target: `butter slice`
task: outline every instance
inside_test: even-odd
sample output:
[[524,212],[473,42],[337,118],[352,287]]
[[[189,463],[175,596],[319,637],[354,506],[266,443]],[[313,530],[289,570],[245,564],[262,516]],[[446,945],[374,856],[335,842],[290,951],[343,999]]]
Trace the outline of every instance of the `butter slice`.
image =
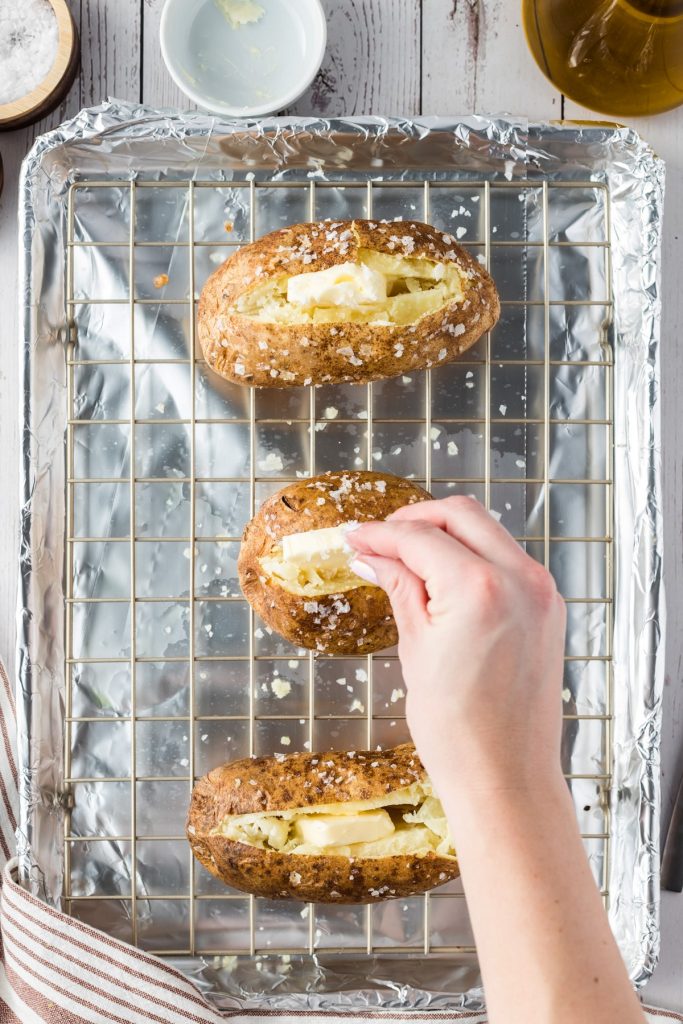
[[355,307],[387,301],[387,280],[383,274],[364,264],[347,262],[321,271],[300,274],[289,278],[287,285],[287,299],[291,304],[307,307]]
[[372,842],[386,838],[394,833],[395,827],[387,811],[383,808],[354,815],[314,815],[302,817],[295,822],[295,834],[305,843],[320,848],[346,846],[358,843]]
[[308,531],[283,537],[281,543],[283,561],[301,567],[321,565],[327,570],[346,569],[354,552],[345,539],[347,526],[347,525]]

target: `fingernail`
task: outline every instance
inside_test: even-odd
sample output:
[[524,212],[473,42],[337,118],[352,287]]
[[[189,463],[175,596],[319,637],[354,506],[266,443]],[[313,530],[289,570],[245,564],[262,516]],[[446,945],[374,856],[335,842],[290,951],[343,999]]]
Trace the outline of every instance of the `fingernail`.
[[360,578],[372,584],[377,584],[378,580],[377,576],[373,568],[366,563],[357,559],[353,559],[349,564],[351,571]]
[[358,529],[361,524],[357,521],[349,521],[340,525],[342,532],[346,534],[354,531]]

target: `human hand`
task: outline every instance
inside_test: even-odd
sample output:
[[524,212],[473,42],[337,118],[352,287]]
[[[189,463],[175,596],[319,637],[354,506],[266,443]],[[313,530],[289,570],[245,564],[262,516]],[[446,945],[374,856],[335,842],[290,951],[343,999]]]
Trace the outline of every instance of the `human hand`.
[[347,534],[348,543],[359,553],[352,566],[357,575],[377,583],[389,594],[399,633],[399,650],[407,691],[406,711],[410,732],[438,792],[466,791],[469,795],[488,790],[512,789],[524,791],[537,787],[540,779],[560,778],[561,688],[566,611],[549,571],[528,556],[503,527],[474,498],[452,497],[403,507],[385,522],[365,523]]

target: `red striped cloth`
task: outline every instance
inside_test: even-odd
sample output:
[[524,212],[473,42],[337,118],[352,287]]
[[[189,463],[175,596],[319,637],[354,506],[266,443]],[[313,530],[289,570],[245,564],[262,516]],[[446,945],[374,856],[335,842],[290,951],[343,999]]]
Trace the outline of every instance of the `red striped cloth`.
[[[308,1024],[348,1024],[348,1020],[381,1020],[383,1024],[404,1024],[408,1021],[445,1021],[463,1024],[485,1024],[484,1013],[406,1013],[399,1016],[379,1012],[323,1015],[313,1011],[233,1010],[220,1012],[211,1005],[185,976],[161,960],[56,911],[23,889],[17,882],[14,852],[18,813],[17,769],[15,752],[16,724],[14,693],[0,662],[0,855],[3,865],[0,898],[0,1024],[214,1024],[229,1018],[236,1022],[278,1018],[279,1024],[297,1024],[304,1018]],[[650,1021],[683,1021],[683,1015],[648,1008]]]

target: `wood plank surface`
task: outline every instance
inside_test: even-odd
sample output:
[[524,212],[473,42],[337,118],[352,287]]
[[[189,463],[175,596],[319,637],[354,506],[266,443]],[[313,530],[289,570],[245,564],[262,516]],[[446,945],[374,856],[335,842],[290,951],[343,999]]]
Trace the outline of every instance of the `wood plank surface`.
[[415,116],[420,112],[420,66],[421,8],[418,0],[323,0],[328,24],[328,45],[323,65],[312,86],[292,108],[293,112],[303,114],[315,113],[328,117],[347,113]]
[[560,118],[561,94],[546,80],[529,55],[521,23],[521,2],[507,0],[422,0],[422,110],[424,114],[491,113],[505,112],[524,115],[531,119]]
[[166,68],[161,55],[159,40],[159,30],[161,14],[166,0],[144,0],[143,12],[142,79],[142,94],[145,104],[159,108],[173,108],[181,110],[193,110],[198,108],[181,90],[172,79]]

